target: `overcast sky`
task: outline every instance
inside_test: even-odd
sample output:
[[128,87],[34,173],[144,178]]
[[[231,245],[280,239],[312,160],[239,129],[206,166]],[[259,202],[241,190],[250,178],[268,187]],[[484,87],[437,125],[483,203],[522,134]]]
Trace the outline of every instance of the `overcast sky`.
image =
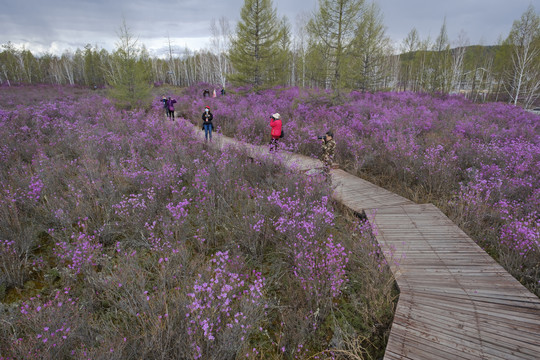
[[[193,50],[209,47],[210,27],[211,19],[218,19],[223,16],[229,20],[233,30],[240,17],[240,11],[244,0],[49,0],[0,0],[0,44],[5,44],[9,41],[37,53],[48,51],[55,54],[60,54],[67,49],[83,48],[88,43],[110,51],[114,49],[123,17],[130,30],[155,56],[164,51],[168,35],[178,52],[186,46]],[[540,12],[540,0],[375,0],[382,12],[387,36],[391,38],[397,49],[413,27],[417,29],[421,38],[436,39],[445,18],[450,41],[456,44],[461,34],[465,34],[469,44],[491,45],[497,43],[499,38],[507,36],[514,21],[519,19],[530,4],[534,4],[536,12]],[[298,14],[313,14],[319,0],[272,0],[280,16],[286,15],[294,27]]]

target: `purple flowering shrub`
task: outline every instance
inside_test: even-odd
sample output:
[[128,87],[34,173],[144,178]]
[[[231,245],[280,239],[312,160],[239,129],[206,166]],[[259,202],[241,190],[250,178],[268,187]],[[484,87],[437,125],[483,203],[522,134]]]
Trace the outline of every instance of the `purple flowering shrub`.
[[11,344],[5,343],[1,345],[9,346],[9,351],[3,351],[1,355],[8,354],[18,359],[29,359],[33,358],[48,359],[70,358],[75,354],[74,349],[80,345],[83,336],[84,323],[90,314],[79,312],[80,301],[71,294],[72,290],[67,288],[56,290],[47,300],[38,295],[22,302],[18,309],[19,315],[11,325],[16,329],[16,336],[10,339]]
[[[260,331],[258,325],[263,317],[266,306],[266,301],[263,295],[264,287],[264,278],[254,270],[250,274],[245,268],[239,256],[231,260],[228,251],[216,253],[209,261],[208,268],[202,274],[198,274],[193,285],[192,291],[186,295],[192,300],[187,307],[186,319],[188,323],[188,333],[192,348],[192,355],[194,359],[207,358],[230,358],[234,356],[253,332]],[[220,348],[215,344],[221,344]]]
[[228,95],[204,99],[190,88],[179,100],[179,113],[199,125],[200,113],[206,104],[213,109],[215,127],[226,135],[255,144],[264,144],[270,141],[269,116],[276,112],[281,113],[286,136],[281,141],[284,148],[317,158],[321,153],[320,143],[315,137],[333,129],[337,143],[335,160],[345,169],[418,202],[432,202],[439,207],[533,292],[540,295],[540,240],[539,236],[540,212],[540,120],[538,116],[511,105],[498,103],[475,104],[459,96],[436,96],[414,93],[368,93],[352,92],[339,99],[321,90],[303,90],[296,88],[277,88],[254,93],[246,93],[229,89]]
[[[334,349],[353,349],[358,340],[371,357],[383,353],[396,295],[391,275],[370,234],[356,219],[331,201],[331,188],[321,178],[299,174],[280,166],[279,155],[253,160],[245,150],[230,147],[218,152],[197,139],[181,121],[166,122],[157,98],[152,111],[119,111],[99,93],[53,87],[26,88],[35,100],[28,103],[21,88],[1,99],[9,104],[0,110],[0,326],[0,358],[61,358],[121,359],[140,358],[303,358]],[[245,122],[259,132],[263,142],[267,116]],[[42,102],[34,91],[46,91]]]

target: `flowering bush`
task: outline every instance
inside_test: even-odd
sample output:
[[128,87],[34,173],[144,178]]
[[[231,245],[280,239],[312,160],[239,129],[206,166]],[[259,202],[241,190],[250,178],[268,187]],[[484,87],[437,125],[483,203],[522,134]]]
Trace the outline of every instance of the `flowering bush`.
[[259,331],[257,326],[264,313],[265,301],[263,296],[264,280],[259,273],[245,274],[237,271],[243,268],[239,258],[230,259],[227,252],[218,252],[210,259],[206,274],[198,274],[193,287],[193,292],[187,294],[192,300],[188,306],[187,319],[189,323],[188,332],[192,341],[193,357],[197,359],[202,358],[228,358],[234,355],[238,349],[254,331]]
[[[119,111],[100,94],[67,87],[34,87],[0,90],[0,159],[0,356],[6,358],[90,358],[94,359],[167,358],[276,358],[283,357],[304,358],[337,346],[328,339],[338,330],[360,338],[373,356],[381,354],[392,317],[394,293],[391,280],[362,283],[361,278],[392,279],[382,257],[369,255],[372,246],[356,247],[357,238],[339,229],[355,226],[355,220],[342,218],[330,200],[332,189],[321,179],[298,174],[280,166],[279,155],[254,160],[243,150],[232,147],[217,151],[197,140],[181,122],[166,123],[157,98],[152,111]],[[266,119],[246,115],[244,124],[229,123],[251,140],[250,129],[264,142]],[[383,315],[365,319],[362,308],[378,309],[369,313]],[[350,327],[334,317],[342,313],[352,322]],[[253,102],[258,95],[246,95]]]
[[[475,238],[477,242],[495,256],[515,276],[520,279],[536,294],[540,294],[540,276],[536,266],[540,261],[540,245],[534,229],[540,221],[540,121],[538,116],[511,105],[498,103],[475,104],[459,96],[435,96],[408,92],[392,93],[368,93],[352,92],[338,100],[321,90],[303,90],[296,88],[277,88],[244,95],[229,88],[228,95],[210,99],[201,99],[196,92],[188,91],[180,100],[180,113],[196,122],[204,105],[212,106],[216,128],[227,135],[256,144],[263,144],[269,141],[270,128],[268,119],[271,113],[280,112],[287,136],[281,140],[285,148],[311,156],[320,156],[321,149],[316,137],[332,128],[337,143],[336,160],[346,169],[419,202],[431,201]],[[517,227],[522,228],[515,237],[508,234]]]

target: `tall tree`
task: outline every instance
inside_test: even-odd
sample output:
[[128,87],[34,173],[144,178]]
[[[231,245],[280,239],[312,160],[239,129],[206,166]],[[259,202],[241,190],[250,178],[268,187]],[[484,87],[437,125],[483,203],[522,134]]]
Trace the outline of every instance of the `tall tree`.
[[211,25],[211,32],[212,36],[211,41],[215,57],[213,67],[219,82],[223,89],[225,88],[227,81],[227,77],[229,70],[227,55],[230,47],[230,27],[229,22],[226,17],[222,17],[217,21],[212,18]]
[[103,72],[103,68],[101,63],[99,54],[96,46],[95,50],[90,44],[87,44],[84,49],[84,75],[86,85],[90,86],[94,86],[103,85],[104,81]]
[[401,65],[399,75],[399,86],[404,90],[409,90],[410,83],[414,81],[414,65],[415,53],[419,50],[420,46],[420,40],[417,29],[413,28],[408,34],[406,38],[403,41],[401,48],[400,63]]
[[390,40],[385,34],[385,28],[380,10],[375,3],[371,3],[362,14],[361,21],[356,31],[355,39],[352,44],[352,52],[353,56],[351,60],[352,65],[351,74],[354,80],[353,85],[363,91],[371,91],[380,86],[387,70],[385,58],[389,57]]
[[7,83],[10,87],[12,82],[20,82],[21,80],[20,76],[21,72],[18,59],[19,53],[15,47],[10,41],[6,44],[2,45],[3,50],[0,57],[0,68],[2,75],[3,79],[2,81]]
[[452,76],[451,72],[452,68],[452,61],[451,50],[446,25],[446,18],[445,18],[439,34],[433,46],[431,56],[431,67],[432,71],[431,76],[431,91],[440,91],[445,93],[449,92],[450,85],[452,80]]
[[148,101],[150,93],[149,77],[151,65],[147,59],[148,55],[144,47],[138,45],[138,39],[133,37],[124,19],[119,31],[119,39],[116,49],[113,54],[113,69],[109,72],[108,81],[114,87],[111,91],[111,96],[116,99],[118,104],[123,107],[130,108],[134,106],[144,105]]
[[167,76],[168,74],[171,80],[171,84],[178,86],[179,84],[177,77],[177,73],[175,65],[175,59],[173,56],[173,49],[172,45],[169,34],[167,37],[168,53],[168,65]]
[[454,92],[459,92],[461,89],[461,80],[463,76],[464,68],[464,58],[466,50],[469,44],[466,34],[462,31],[459,35],[456,46],[452,52],[452,71],[451,69],[452,76],[450,85],[450,89]]
[[343,87],[343,76],[345,69],[347,58],[351,54],[350,50],[355,36],[355,32],[361,19],[363,0],[319,0],[318,10],[308,24],[307,28],[312,40],[314,46],[322,51],[326,55],[329,84],[337,91]]
[[519,19],[514,22],[509,36],[508,41],[512,48],[512,61],[511,80],[508,91],[515,105],[523,94],[525,98],[525,105],[528,105],[538,97],[540,68],[540,16],[535,13],[534,7],[531,4]]
[[297,15],[296,22],[296,30],[295,35],[293,39],[293,70],[294,74],[293,79],[294,79],[292,85],[302,84],[300,85],[305,88],[306,71],[306,67],[307,37],[307,33],[306,29],[309,19],[306,13],[301,14]]
[[278,19],[276,11],[271,0],[245,0],[241,12],[241,19],[237,26],[235,37],[231,41],[230,59],[236,73],[231,76],[231,80],[238,84],[252,84],[257,88],[274,85],[284,77],[280,74],[284,71],[285,54],[280,45],[282,34],[282,22]]

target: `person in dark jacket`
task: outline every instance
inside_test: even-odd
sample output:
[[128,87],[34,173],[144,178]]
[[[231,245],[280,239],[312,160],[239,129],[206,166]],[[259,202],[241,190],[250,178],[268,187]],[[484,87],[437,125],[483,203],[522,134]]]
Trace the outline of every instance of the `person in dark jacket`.
[[208,139],[212,140],[212,132],[213,126],[212,121],[213,119],[213,115],[210,110],[209,106],[205,106],[205,109],[202,115],[203,124],[202,127],[205,132],[205,140],[208,141]]
[[174,103],[178,102],[170,97],[169,97],[167,101],[167,111],[168,109],[167,116],[168,118],[172,118],[173,122],[174,120],[174,111],[175,111],[174,107]]
[[166,96],[164,95],[163,95],[161,100],[159,101],[163,103],[163,108],[166,115],[168,116],[168,100]]

